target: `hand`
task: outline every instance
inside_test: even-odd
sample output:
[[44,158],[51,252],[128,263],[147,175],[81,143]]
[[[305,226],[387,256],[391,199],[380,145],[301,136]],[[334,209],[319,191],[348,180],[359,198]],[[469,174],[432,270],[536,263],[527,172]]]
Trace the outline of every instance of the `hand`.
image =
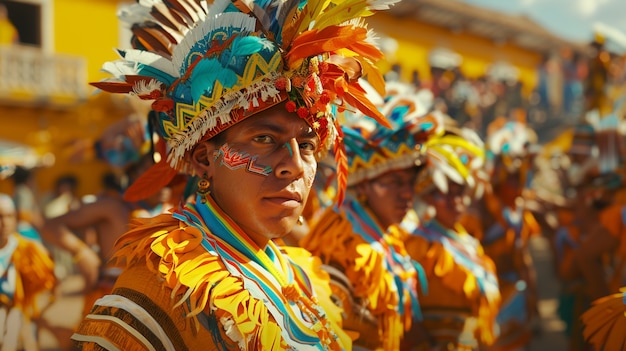
[[93,289],[97,284],[99,276],[100,267],[102,262],[97,253],[90,248],[85,244],[74,256],[74,262],[85,282],[84,291],[89,291]]

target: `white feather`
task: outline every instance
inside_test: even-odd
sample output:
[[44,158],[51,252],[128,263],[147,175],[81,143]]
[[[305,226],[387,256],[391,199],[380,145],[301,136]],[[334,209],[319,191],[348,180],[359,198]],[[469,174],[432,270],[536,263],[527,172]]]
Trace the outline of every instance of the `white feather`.
[[106,72],[115,77],[119,79],[124,80],[124,76],[129,75],[135,75],[138,73],[134,64],[134,63],[121,60],[117,60],[115,61],[105,62],[102,67],[102,71]]
[[174,66],[170,60],[160,55],[151,52],[140,50],[131,49],[127,51],[125,57],[127,61],[140,63],[146,65],[153,67],[166,73],[174,77],[179,77],[178,69]]

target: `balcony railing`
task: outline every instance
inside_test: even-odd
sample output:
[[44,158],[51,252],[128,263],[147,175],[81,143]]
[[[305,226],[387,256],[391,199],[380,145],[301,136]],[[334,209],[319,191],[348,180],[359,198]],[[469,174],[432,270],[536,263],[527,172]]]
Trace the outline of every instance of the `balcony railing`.
[[38,48],[23,46],[0,46],[0,102],[5,103],[35,103],[48,105],[62,105],[73,104],[86,99],[88,92],[87,87],[87,66],[86,59],[80,57],[56,54],[45,54]]

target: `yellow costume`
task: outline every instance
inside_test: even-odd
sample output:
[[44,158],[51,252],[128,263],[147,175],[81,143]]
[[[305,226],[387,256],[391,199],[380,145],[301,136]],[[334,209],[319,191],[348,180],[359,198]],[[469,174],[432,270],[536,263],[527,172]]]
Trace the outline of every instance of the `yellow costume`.
[[469,234],[459,222],[460,216],[466,211],[461,207],[465,197],[481,193],[479,189],[483,184],[480,179],[485,157],[483,143],[473,130],[445,127],[440,119],[438,133],[433,133],[424,144],[426,168],[419,174],[416,190],[429,208],[419,218],[417,212],[410,212],[401,225],[409,235],[404,240],[410,256],[424,267],[428,283],[428,291],[420,300],[423,312],[424,326],[439,350],[482,350],[492,344],[497,337],[496,320],[500,304],[500,295],[494,262],[484,253],[481,243]]
[[494,263],[484,252],[480,243],[466,232],[461,225],[457,226],[456,231],[446,230],[433,219],[418,225],[414,214],[402,223],[410,233],[404,240],[409,255],[424,266],[428,283],[428,293],[424,294],[420,299],[425,327],[437,342],[441,350],[473,350],[492,344],[496,337],[494,326],[500,302],[500,297]]
[[[420,314],[416,293],[420,267],[415,267],[411,261],[398,262],[392,255],[399,257],[408,257],[399,235],[395,233],[381,235],[380,227],[369,227],[355,217],[357,212],[362,218],[365,209],[348,197],[348,211],[339,212],[329,207],[311,227],[311,231],[300,244],[321,258],[332,278],[331,285],[334,295],[338,297],[346,315],[343,327],[348,331],[357,332],[359,336],[355,344],[370,350],[398,350],[404,333],[410,329],[413,318],[417,318]],[[368,221],[372,221],[374,217],[367,213]],[[410,267],[402,267],[402,263]]]
[[[139,219],[134,222],[134,228],[121,238],[115,258],[125,269],[118,279],[112,294],[99,299],[90,313],[85,318],[72,338],[85,350],[109,349],[142,350],[152,347],[180,350],[224,350],[236,348],[255,350],[350,350],[351,340],[341,329],[341,312],[331,301],[327,275],[319,269],[320,262],[301,249],[284,253],[271,243],[265,251],[255,246],[209,198],[207,205],[196,206],[189,204],[172,215],[166,214],[150,219]],[[249,253],[243,256],[236,248]],[[286,254],[303,265],[293,262]],[[322,305],[326,315],[318,308]]]
[[419,102],[411,95],[391,90],[409,86],[388,84],[388,94],[379,108],[391,123],[392,128],[387,128],[371,120],[363,120],[348,114],[345,119],[355,122],[348,127],[342,126],[349,165],[347,183],[351,188],[344,202],[337,206],[328,206],[325,197],[333,193],[325,186],[328,179],[320,177],[323,182],[317,197],[320,201],[321,214],[313,217],[309,232],[299,244],[321,258],[332,278],[331,287],[346,315],[344,325],[346,330],[358,333],[358,337],[354,342],[355,346],[369,350],[380,350],[393,351],[405,346],[413,346],[423,341],[410,339],[411,328],[418,327],[420,316],[418,289],[426,287],[421,266],[409,258],[397,229],[390,231],[377,214],[357,192],[358,187],[373,184],[381,176],[396,171],[413,170],[420,157],[419,140],[411,133],[429,128],[430,124],[421,119]]

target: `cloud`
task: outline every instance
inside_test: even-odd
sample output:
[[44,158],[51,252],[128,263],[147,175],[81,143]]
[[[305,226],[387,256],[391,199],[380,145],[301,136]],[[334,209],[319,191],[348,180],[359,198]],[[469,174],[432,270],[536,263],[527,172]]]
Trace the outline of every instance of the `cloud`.
[[602,6],[607,4],[611,2],[610,0],[578,0],[576,4],[576,8],[580,15],[587,18],[593,16],[598,10]]
[[532,6],[537,3],[537,0],[521,0],[520,4],[522,8],[523,7],[528,7]]

